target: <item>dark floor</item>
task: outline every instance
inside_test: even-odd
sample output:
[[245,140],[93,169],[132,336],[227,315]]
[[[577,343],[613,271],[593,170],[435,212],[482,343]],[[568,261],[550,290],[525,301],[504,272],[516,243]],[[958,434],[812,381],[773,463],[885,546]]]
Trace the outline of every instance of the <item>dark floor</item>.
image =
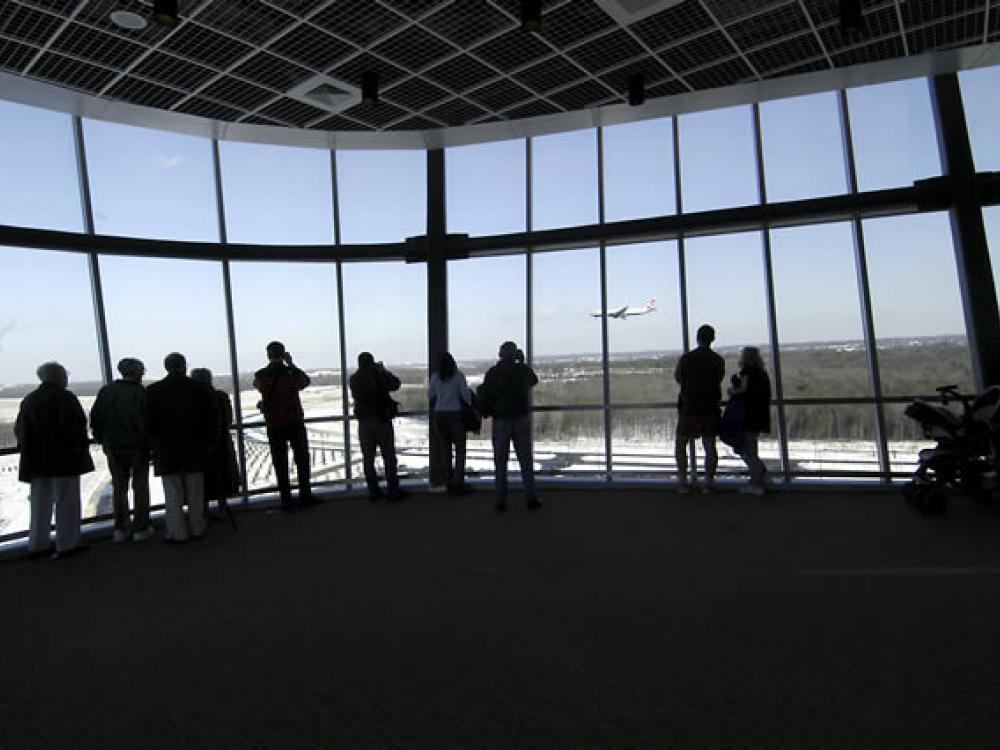
[[547,508],[532,516],[515,504],[506,516],[494,516],[486,493],[460,499],[418,496],[396,506],[344,500],[290,515],[256,513],[242,516],[239,534],[217,524],[206,541],[180,548],[151,542],[128,548],[100,541],[75,559],[0,563],[0,743],[4,748],[377,747],[594,746],[984,747],[1000,747],[1000,510],[958,503],[944,520],[916,517],[892,495],[784,494],[762,500],[730,494],[707,497],[621,490],[547,493]]

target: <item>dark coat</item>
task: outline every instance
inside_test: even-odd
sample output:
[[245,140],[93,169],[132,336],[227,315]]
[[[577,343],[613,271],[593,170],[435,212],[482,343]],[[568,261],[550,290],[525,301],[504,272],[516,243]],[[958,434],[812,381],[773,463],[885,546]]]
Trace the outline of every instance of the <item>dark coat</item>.
[[19,480],[26,482],[42,477],[78,476],[93,470],[94,466],[88,447],[87,422],[83,408],[74,393],[56,385],[44,383],[22,400],[15,424],[15,432],[20,450]]
[[209,451],[216,439],[219,416],[212,388],[182,375],[171,375],[147,387],[147,413],[146,426],[152,449],[155,474],[159,476],[172,474],[204,472],[208,464]]
[[742,396],[745,404],[745,413],[743,427],[746,432],[770,433],[770,417],[771,386],[769,376],[765,370],[759,369],[744,368],[740,374],[746,381],[746,390]]
[[220,390],[215,390],[214,395],[219,416],[218,427],[215,440],[210,452],[210,464],[205,476],[205,492],[206,498],[228,497],[238,493],[240,488],[240,474],[236,454],[231,437],[230,430],[233,425],[233,408],[228,394]]
[[390,393],[399,390],[401,382],[395,375],[383,367],[376,364],[370,367],[359,368],[349,379],[349,389],[354,402],[354,414],[360,420],[374,420],[382,422],[391,422],[390,408],[392,399]]
[[680,393],[678,401],[679,409],[682,414],[694,416],[717,416],[722,397],[721,385],[725,375],[725,363],[723,358],[709,348],[700,346],[682,355],[675,369],[675,380],[680,386]]
[[90,420],[93,436],[107,450],[143,450],[148,448],[145,427],[146,405],[145,387],[140,383],[125,379],[120,379],[102,387],[91,409]]
[[537,376],[529,366],[511,359],[502,359],[486,373],[483,382],[477,390],[477,399],[480,409],[498,419],[515,419],[528,415],[530,408],[530,391],[538,382]]
[[310,385],[310,379],[306,373],[299,368],[279,362],[271,362],[268,366],[256,372],[253,385],[261,394],[260,407],[267,425],[272,427],[285,426],[301,423],[304,418],[299,392]]

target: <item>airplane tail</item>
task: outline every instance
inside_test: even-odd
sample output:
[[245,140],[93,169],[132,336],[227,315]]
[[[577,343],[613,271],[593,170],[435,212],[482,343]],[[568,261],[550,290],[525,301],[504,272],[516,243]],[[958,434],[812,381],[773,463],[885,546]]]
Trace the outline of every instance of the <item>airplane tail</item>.
[[656,300],[657,299],[650,299],[645,306],[645,309],[649,311],[655,310]]

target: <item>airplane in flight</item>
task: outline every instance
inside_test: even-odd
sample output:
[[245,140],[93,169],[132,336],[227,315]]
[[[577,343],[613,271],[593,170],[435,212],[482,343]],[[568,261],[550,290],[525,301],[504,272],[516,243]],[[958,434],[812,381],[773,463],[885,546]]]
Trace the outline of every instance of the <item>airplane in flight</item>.
[[[642,307],[631,307],[627,305],[616,309],[607,309],[607,318],[612,319],[625,320],[630,317],[642,316],[656,311],[656,299],[651,299]],[[590,315],[596,319],[602,317],[602,311],[596,311]]]

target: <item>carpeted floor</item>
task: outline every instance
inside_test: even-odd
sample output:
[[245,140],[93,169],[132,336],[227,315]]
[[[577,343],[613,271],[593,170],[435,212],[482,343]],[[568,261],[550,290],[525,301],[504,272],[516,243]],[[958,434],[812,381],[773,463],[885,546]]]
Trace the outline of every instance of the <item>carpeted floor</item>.
[[0,745],[6,748],[584,747],[1000,747],[1000,510],[957,503],[944,520],[920,518],[886,494],[782,494],[761,500],[732,494],[680,497],[656,491],[548,492],[544,511],[530,515],[515,503],[505,516],[494,516],[489,495],[415,497],[395,506],[343,500],[293,514],[245,513],[239,533],[215,524],[207,540],[186,546],[92,544],[87,553],[65,560],[0,563]]

